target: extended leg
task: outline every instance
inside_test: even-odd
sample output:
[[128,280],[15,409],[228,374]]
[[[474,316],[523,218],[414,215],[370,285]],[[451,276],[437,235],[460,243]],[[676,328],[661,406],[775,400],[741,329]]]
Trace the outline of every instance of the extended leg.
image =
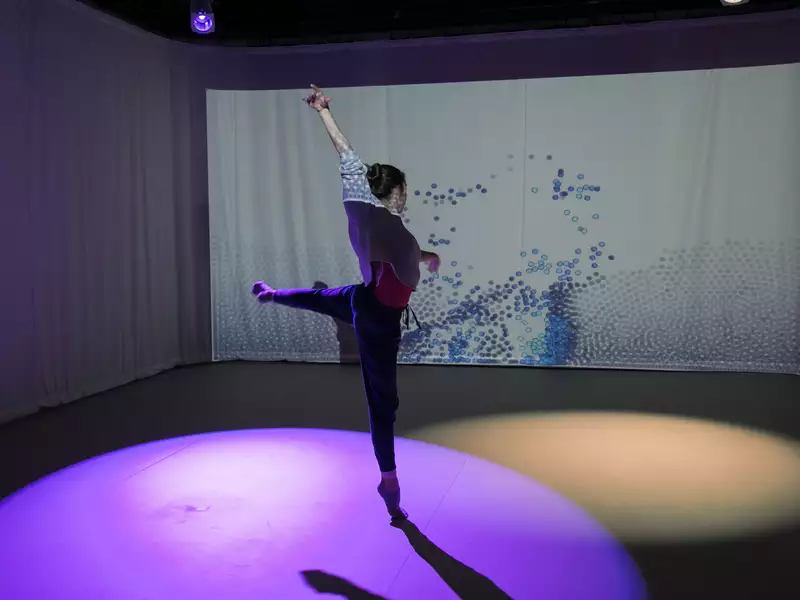
[[313,289],[308,288],[288,289],[280,289],[274,290],[259,281],[253,289],[259,299],[263,302],[271,302],[298,309],[308,310],[338,319],[345,322],[352,323],[353,319],[351,304],[353,290],[354,286],[345,286],[337,288]]

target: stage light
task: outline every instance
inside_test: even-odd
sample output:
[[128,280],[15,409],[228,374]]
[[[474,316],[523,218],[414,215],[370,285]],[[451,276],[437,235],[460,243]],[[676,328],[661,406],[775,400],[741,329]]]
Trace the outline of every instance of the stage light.
[[212,4],[212,0],[192,0],[191,5],[191,27],[194,32],[198,34],[208,34],[215,31],[215,19]]
[[749,2],[749,0],[720,0],[722,5],[725,6],[733,6],[745,4]]
[[706,541],[755,536],[796,527],[800,522],[800,443],[771,434],[720,423],[668,416],[625,413],[569,413],[523,414],[480,418],[431,426],[403,436],[457,450],[515,470],[551,488],[586,509],[622,541],[636,543]]

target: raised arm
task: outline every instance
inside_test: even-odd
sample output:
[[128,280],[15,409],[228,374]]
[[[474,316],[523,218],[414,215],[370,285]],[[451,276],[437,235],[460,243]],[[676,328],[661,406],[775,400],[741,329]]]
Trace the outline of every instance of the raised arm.
[[336,149],[339,154],[352,150],[349,142],[345,137],[339,128],[329,108],[330,98],[324,95],[322,91],[316,86],[312,85],[310,94],[304,99],[306,103],[317,111]]

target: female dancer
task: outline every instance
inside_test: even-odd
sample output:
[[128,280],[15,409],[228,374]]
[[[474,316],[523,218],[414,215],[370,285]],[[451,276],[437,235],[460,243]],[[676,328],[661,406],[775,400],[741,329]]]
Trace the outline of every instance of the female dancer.
[[348,220],[350,241],[359,261],[363,283],[330,289],[274,289],[262,282],[255,282],[251,291],[261,303],[273,302],[286,306],[314,311],[353,324],[357,339],[363,380],[369,410],[371,438],[382,476],[378,489],[392,519],[402,519],[408,516],[400,506],[400,489],[396,471],[394,444],[394,424],[399,403],[396,378],[398,349],[401,339],[401,319],[420,278],[419,264],[424,261],[432,272],[438,271],[440,260],[436,254],[420,250],[417,240],[405,227],[400,216],[408,197],[405,174],[394,166],[376,163],[367,167],[356,154],[338,127],[329,109],[330,98],[314,85],[304,101],[318,113],[339,155],[344,205]]

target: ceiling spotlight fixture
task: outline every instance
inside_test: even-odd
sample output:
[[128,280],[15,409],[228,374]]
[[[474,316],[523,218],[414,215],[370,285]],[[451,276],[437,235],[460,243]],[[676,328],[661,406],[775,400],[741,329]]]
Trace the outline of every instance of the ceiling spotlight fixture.
[[191,0],[191,30],[198,34],[208,34],[215,31],[215,19],[212,4],[212,0]]
[[749,2],[749,0],[720,0],[722,5],[725,6],[733,6],[745,4]]

